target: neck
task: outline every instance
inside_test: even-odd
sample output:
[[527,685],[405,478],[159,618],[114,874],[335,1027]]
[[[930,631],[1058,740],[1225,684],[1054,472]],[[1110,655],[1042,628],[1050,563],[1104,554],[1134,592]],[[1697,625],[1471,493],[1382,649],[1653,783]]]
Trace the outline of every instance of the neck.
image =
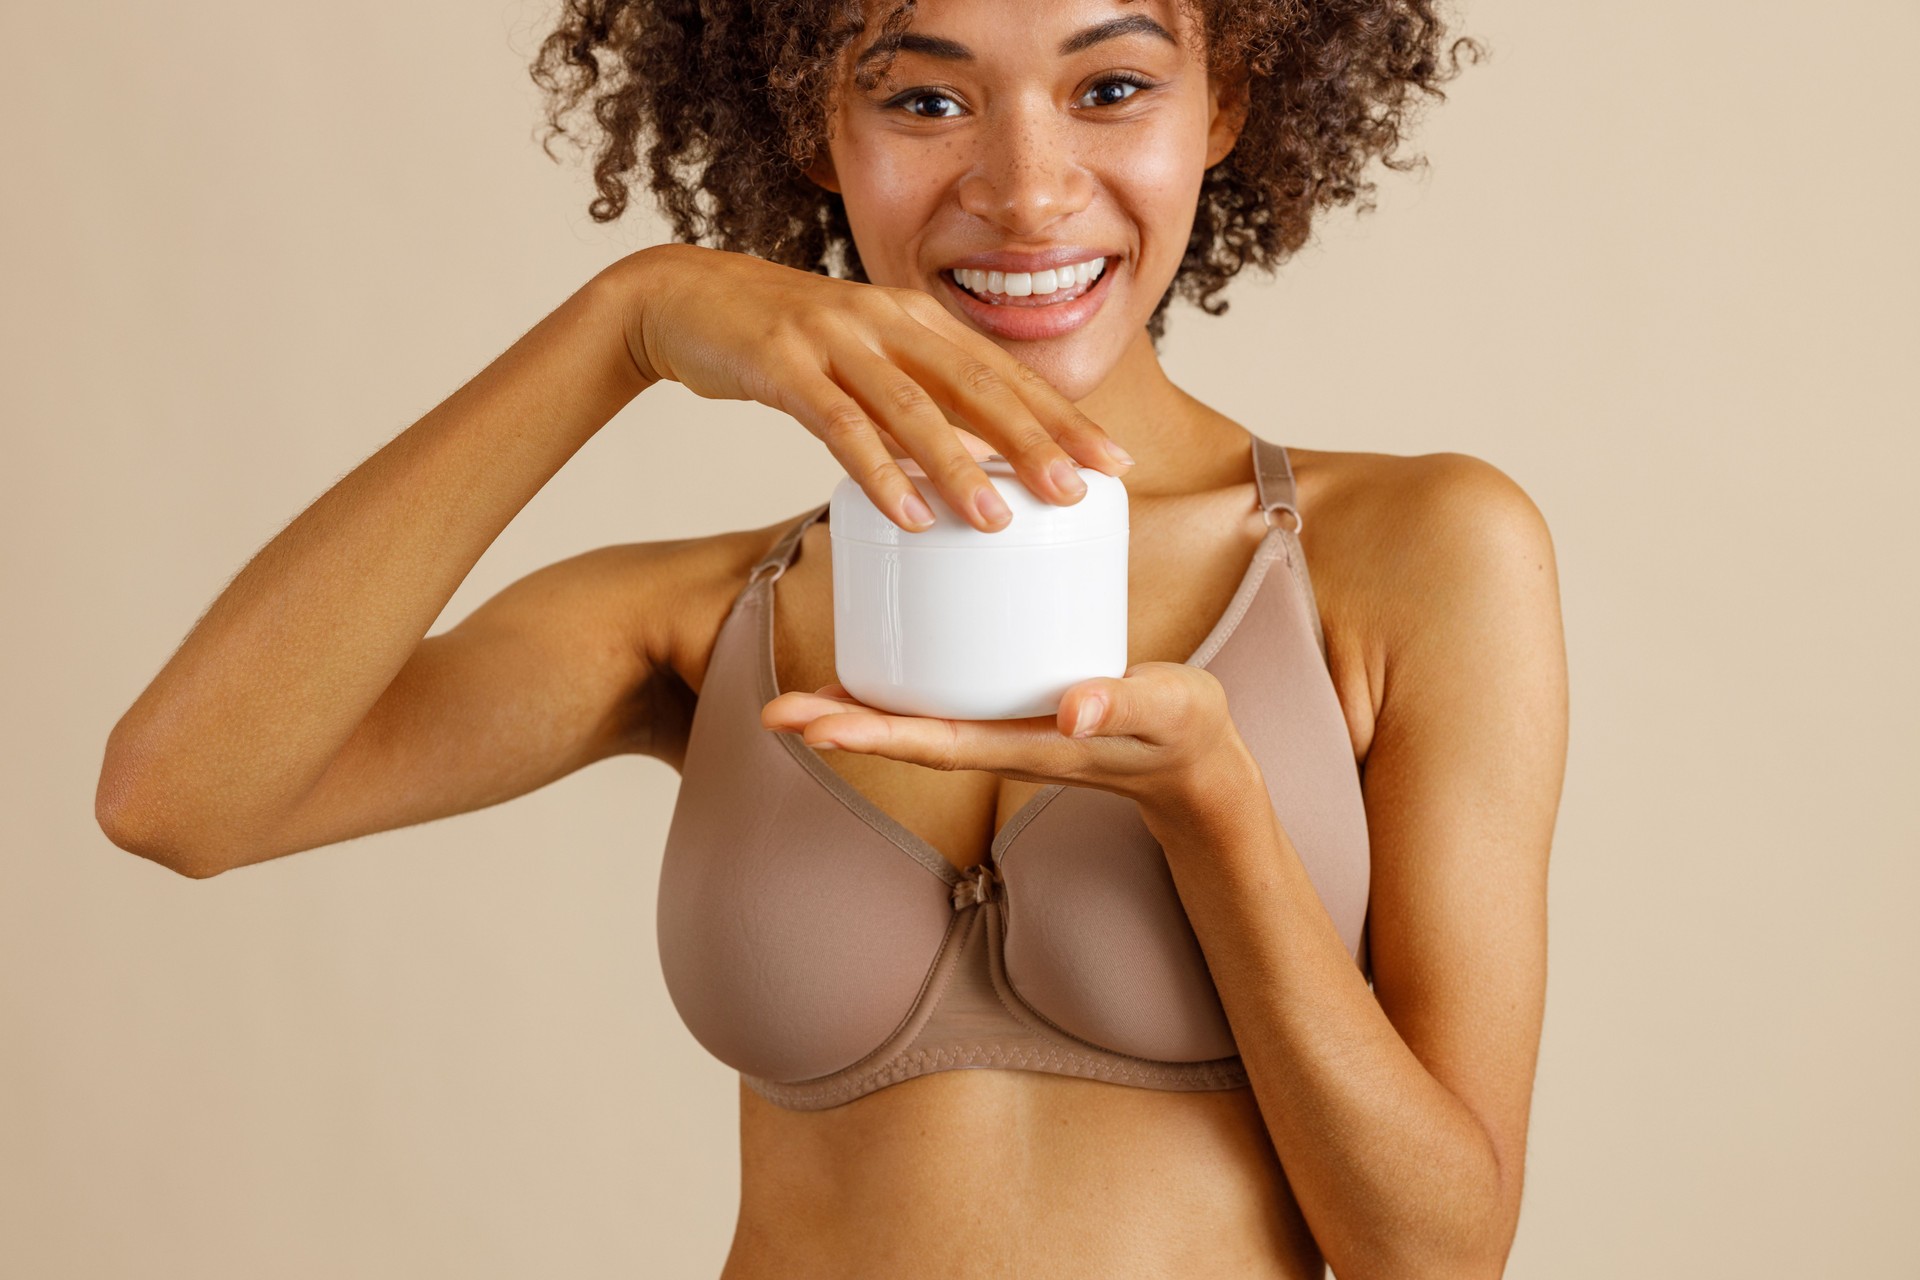
[[1123,480],[1132,498],[1197,492],[1244,478],[1248,437],[1246,430],[1187,394],[1167,377],[1143,324],[1113,370],[1092,393],[1075,404],[1136,460]]

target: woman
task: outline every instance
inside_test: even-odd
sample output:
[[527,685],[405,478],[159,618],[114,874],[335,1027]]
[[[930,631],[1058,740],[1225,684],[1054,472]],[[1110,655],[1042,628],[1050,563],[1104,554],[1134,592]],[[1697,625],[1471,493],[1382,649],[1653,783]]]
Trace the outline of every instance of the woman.
[[[1437,93],[1440,26],[1423,0],[1287,5],[932,0],[915,7],[573,2],[534,66],[559,119],[588,99],[604,132],[594,216],[618,217],[640,151],[680,239],[611,265],[457,393],[317,500],[239,575],[113,732],[101,786],[101,823],[119,844],[194,877],[502,801],[614,753],[648,753],[684,771],[661,880],[661,946],[670,992],[698,1039],[741,1073],[743,1204],[725,1276],[926,1275],[1409,1276],[1498,1276],[1515,1234],[1544,989],[1546,864],[1566,748],[1565,674],[1552,544],[1534,504],[1495,467],[1455,453],[1409,458],[1278,446],[1172,386],[1156,359],[1168,299],[1179,288],[1205,305],[1246,262],[1272,266],[1305,242],[1313,209],[1353,199],[1370,157],[1390,158],[1408,89]],[[1129,670],[1071,688],[1055,718],[964,724],[879,714],[834,683],[825,507],[742,533],[595,550],[529,575],[443,635],[421,638],[479,555],[537,489],[633,396],[666,378],[708,397],[759,399],[800,421],[904,529],[925,528],[932,500],[988,532],[1006,523],[976,458],[998,451],[1042,499],[1071,505],[1090,466],[1126,483],[1131,516]]]

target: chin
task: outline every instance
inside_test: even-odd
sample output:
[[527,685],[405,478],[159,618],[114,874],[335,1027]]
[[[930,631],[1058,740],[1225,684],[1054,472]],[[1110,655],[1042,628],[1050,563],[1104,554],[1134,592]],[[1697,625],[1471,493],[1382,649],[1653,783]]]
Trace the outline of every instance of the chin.
[[1116,366],[1113,359],[1091,353],[1060,350],[1010,350],[1012,354],[1044,377],[1051,386],[1070,401],[1078,402],[1092,396]]

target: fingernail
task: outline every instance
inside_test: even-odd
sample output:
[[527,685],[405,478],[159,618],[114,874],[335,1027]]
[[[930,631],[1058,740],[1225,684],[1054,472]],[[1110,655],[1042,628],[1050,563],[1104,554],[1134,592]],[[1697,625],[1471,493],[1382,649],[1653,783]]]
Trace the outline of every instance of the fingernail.
[[1065,459],[1056,459],[1049,466],[1049,475],[1056,487],[1066,494],[1077,497],[1084,495],[1086,491],[1086,484],[1072,463]]
[[839,744],[829,739],[810,742],[808,745],[813,749],[817,751],[822,751],[835,750],[839,749]]
[[934,515],[926,502],[916,493],[909,492],[902,500],[900,505],[907,524],[920,528],[930,525],[934,522]]
[[1105,699],[1097,696],[1084,700],[1076,714],[1071,736],[1078,737],[1087,736],[1095,726],[1105,708]]
[[1134,465],[1135,459],[1116,443],[1108,441],[1105,446],[1107,452],[1118,461],[1124,465]]
[[1010,510],[990,484],[977,489],[975,497],[975,507],[983,522],[989,524],[994,524],[1010,518]]

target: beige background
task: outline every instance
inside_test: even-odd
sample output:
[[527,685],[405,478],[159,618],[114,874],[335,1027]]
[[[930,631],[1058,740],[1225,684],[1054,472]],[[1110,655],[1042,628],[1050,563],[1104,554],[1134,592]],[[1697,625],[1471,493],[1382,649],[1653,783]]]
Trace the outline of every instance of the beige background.
[[[4,788],[0,897],[0,1274],[43,1278],[714,1276],[737,1210],[736,1080],[685,1033],[665,996],[653,943],[654,884],[677,777],[660,762],[622,757],[501,807],[192,882],[112,847],[91,819],[105,734],[233,573],[308,501],[475,372],[609,259],[661,237],[658,224],[592,225],[584,166],[542,157],[526,61],[550,14],[543,3],[5,4],[0,252]],[[1557,541],[1572,664],[1572,751],[1553,868],[1551,987],[1514,1278],[1920,1275],[1916,894],[1914,605],[1915,112],[1907,66],[1920,32],[1912,3],[1548,5],[1476,0],[1461,24],[1492,47],[1420,129],[1425,176],[1384,176],[1376,214],[1340,214],[1278,279],[1243,278],[1225,319],[1174,310],[1167,359],[1179,382],[1271,438],[1315,448],[1470,452],[1512,474],[1546,513]],[[593,546],[759,525],[823,499],[837,467],[797,423],[757,406],[704,403],[670,385],[646,393],[574,459],[490,548],[435,629],[532,568]]]

